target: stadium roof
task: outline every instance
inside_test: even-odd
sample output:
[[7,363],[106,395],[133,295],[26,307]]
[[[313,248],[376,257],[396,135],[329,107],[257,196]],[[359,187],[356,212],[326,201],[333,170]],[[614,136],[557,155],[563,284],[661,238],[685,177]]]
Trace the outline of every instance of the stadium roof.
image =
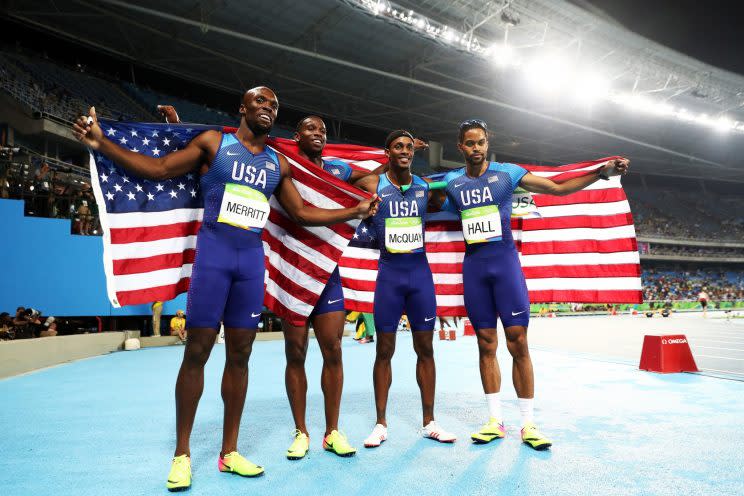
[[[20,22],[84,43],[124,58],[209,85],[235,91],[263,83],[274,88],[283,104],[381,129],[408,127],[424,138],[442,142],[448,158],[456,158],[456,129],[460,121],[475,117],[486,119],[492,132],[491,148],[498,159],[540,163],[566,163],[610,155],[625,155],[633,159],[635,170],[655,174],[744,181],[744,78],[682,55],[630,32],[600,13],[562,0],[395,0],[240,1],[206,0],[187,3],[176,0],[148,1],[31,0],[5,3],[6,15]],[[590,83],[604,85],[607,92],[589,106]]]

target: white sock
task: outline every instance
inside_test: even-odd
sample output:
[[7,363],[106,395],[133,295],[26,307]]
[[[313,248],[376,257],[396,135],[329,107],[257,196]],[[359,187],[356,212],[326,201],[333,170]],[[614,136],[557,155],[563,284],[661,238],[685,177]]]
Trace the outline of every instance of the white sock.
[[488,405],[489,413],[490,417],[502,420],[502,411],[500,393],[498,392],[496,393],[486,393],[485,395]]
[[534,399],[518,398],[519,407],[522,426],[526,424],[534,421]]

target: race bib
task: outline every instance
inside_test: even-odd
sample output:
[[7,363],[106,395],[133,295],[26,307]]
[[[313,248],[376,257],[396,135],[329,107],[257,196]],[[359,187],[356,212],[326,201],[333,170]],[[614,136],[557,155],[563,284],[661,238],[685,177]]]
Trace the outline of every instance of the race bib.
[[265,225],[270,211],[270,207],[267,199],[264,194],[248,186],[228,183],[225,188],[218,218],[218,222],[225,223],[240,228],[244,229],[261,230]]
[[519,187],[514,190],[512,197],[512,207],[511,218],[541,218],[539,212],[530,192]]
[[502,236],[501,221],[497,204],[468,209],[461,212],[462,229],[465,240],[468,244],[480,243],[500,240]]
[[393,253],[409,253],[422,250],[424,245],[423,225],[421,217],[402,217],[398,218],[385,218],[385,246],[388,252]]

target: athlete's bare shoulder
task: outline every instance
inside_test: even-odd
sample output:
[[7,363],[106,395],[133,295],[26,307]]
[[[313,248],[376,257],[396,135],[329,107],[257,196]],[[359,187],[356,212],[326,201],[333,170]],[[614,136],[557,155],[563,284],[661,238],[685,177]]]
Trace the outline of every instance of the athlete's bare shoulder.
[[285,155],[277,151],[276,153],[279,164],[282,177],[291,176],[291,171],[290,167],[289,162]]

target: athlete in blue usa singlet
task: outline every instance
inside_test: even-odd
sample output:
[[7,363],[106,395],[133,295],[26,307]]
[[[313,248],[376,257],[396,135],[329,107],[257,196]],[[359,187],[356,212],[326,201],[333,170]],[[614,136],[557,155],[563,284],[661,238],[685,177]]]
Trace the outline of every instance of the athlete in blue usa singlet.
[[261,475],[264,469],[242,457],[237,450],[238,433],[247,387],[247,366],[263,302],[264,255],[260,235],[269,215],[269,198],[273,193],[290,216],[305,225],[330,225],[368,216],[376,213],[376,202],[372,200],[361,201],[356,207],[332,210],[320,209],[305,205],[293,183],[287,159],[266,148],[266,138],[277,116],[278,100],[273,91],[263,86],[246,91],[240,105],[241,123],[235,134],[207,131],[197,136],[184,148],[160,158],[144,156],[114,144],[103,135],[92,107],[88,116],[79,117],[73,126],[73,134],[88,147],[98,151],[139,177],[147,179],[164,180],[199,170],[205,205],[203,223],[198,234],[188,302],[188,339],[176,386],[176,413],[177,437],[175,453],[166,486],[171,491],[187,489],[191,484],[190,453],[190,434],[203,387],[204,367],[217,336],[220,320],[225,324],[226,360],[222,385],[222,394],[225,408],[222,445],[218,463],[220,471],[251,477]]
[[254,155],[232,134],[224,134],[218,151],[207,173],[201,176],[201,189],[204,200],[204,218],[197,238],[196,255],[188,296],[187,311],[188,327],[218,328],[221,320],[226,327],[253,329],[257,328],[263,306],[265,268],[263,263],[264,251],[260,236],[269,214],[269,200],[281,178],[281,167],[276,153],[268,147]]
[[476,329],[495,328],[498,316],[505,327],[529,325],[529,299],[526,285],[511,231],[512,193],[526,173],[525,169],[514,164],[491,162],[480,177],[470,177],[464,168],[450,172],[445,177],[447,199],[442,209],[452,210],[461,217],[463,237],[466,243],[466,251],[463,261],[463,280],[465,304],[469,319]]
[[[385,151],[389,159],[389,170],[384,174],[366,177],[357,183],[360,188],[378,195],[380,202],[377,214],[371,218],[372,231],[380,253],[374,298],[374,318],[377,335],[376,359],[373,372],[377,418],[376,424],[364,443],[367,448],[378,447],[387,437],[386,405],[392,378],[391,360],[394,353],[397,328],[403,314],[407,315],[412,330],[414,347],[417,357],[416,373],[421,392],[423,416],[423,436],[442,442],[450,443],[456,441],[456,436],[442,429],[434,419],[434,393],[436,377],[432,343],[437,305],[433,277],[425,252],[425,216],[430,198],[429,183],[411,173],[414,150],[414,138],[407,131],[399,130],[391,133],[386,140]],[[408,186],[404,192],[402,186]]]
[[536,428],[533,418],[534,376],[527,343],[527,328],[529,320],[529,298],[524,276],[511,232],[512,192],[519,186],[530,192],[545,194],[565,195],[582,189],[599,179],[607,179],[610,175],[625,174],[629,162],[625,159],[611,160],[592,174],[574,178],[560,184],[530,173],[515,164],[487,162],[488,146],[487,126],[483,121],[474,120],[461,123],[457,146],[466,160],[466,167],[449,173],[445,177],[446,195],[441,208],[453,211],[460,217],[466,248],[463,264],[464,303],[466,311],[477,333],[479,356],[480,374],[489,410],[489,421],[478,431],[470,435],[475,443],[487,443],[505,436],[500,399],[501,376],[496,357],[497,340],[496,327],[497,319],[501,319],[504,328],[508,349],[513,358],[513,379],[518,398],[522,424],[521,434],[523,442],[537,450],[548,449],[552,443]]

